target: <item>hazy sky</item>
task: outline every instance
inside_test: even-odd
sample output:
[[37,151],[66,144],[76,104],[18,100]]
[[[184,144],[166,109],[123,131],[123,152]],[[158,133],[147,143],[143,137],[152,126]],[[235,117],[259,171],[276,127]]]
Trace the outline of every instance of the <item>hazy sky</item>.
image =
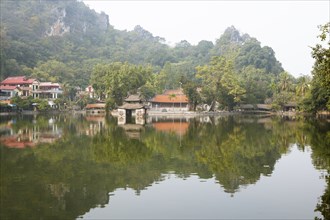
[[330,20],[330,1],[326,0],[320,1],[311,0],[297,1],[286,1],[282,0],[274,1],[232,1],[173,1],[113,1],[107,0],[99,1],[93,0],[91,1],[83,1],[91,8],[98,12],[103,11],[109,15],[110,24],[115,28],[121,30],[132,30],[136,25],[140,25],[155,36],[164,37],[169,44],[174,45],[182,40],[186,40],[194,45],[203,40],[214,41],[219,38],[226,28],[232,25],[242,33],[246,33],[253,37],[257,38],[263,46],[270,46],[275,51],[276,57],[282,64],[285,70],[295,76],[302,74],[310,74],[314,60],[311,57],[311,50],[308,46],[313,46],[320,41],[317,37],[319,34],[318,25],[324,24]]

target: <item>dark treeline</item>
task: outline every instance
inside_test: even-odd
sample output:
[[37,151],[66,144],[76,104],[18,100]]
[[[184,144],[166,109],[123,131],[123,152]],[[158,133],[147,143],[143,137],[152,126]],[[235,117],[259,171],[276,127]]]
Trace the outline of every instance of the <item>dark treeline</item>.
[[[40,1],[1,1],[1,30],[0,34],[1,46],[1,79],[11,76],[24,75],[37,78],[43,81],[56,81],[62,83],[67,91],[74,93],[73,88],[85,88],[88,84],[92,84],[100,95],[104,93],[113,97],[109,102],[113,104],[120,104],[127,93],[134,92],[140,89],[143,95],[147,98],[165,89],[178,88],[181,82],[194,110],[198,104],[205,103],[211,105],[216,102],[220,103],[220,107],[227,109],[232,109],[239,103],[272,103],[277,109],[289,102],[297,102],[306,110],[321,110],[329,107],[329,83],[325,84],[322,77],[329,75],[317,73],[322,71],[323,59],[319,60],[319,65],[313,74],[318,76],[319,80],[314,80],[314,87],[310,88],[311,78],[307,76],[302,76],[297,79],[283,69],[280,62],[276,59],[274,50],[267,46],[262,47],[260,42],[247,34],[242,34],[233,26],[227,28],[223,34],[214,42],[203,40],[196,45],[192,45],[184,39],[173,47],[166,44],[164,38],[156,36],[137,25],[132,31],[122,31],[114,29],[108,15],[91,10],[82,2],[74,0],[60,1],[56,0],[50,1]],[[123,79],[128,73],[124,71],[116,71],[118,80],[127,80],[124,87],[115,89],[111,83],[114,73],[112,67],[119,67],[124,70],[126,65],[139,70],[136,75],[143,79],[139,81]],[[315,47],[312,55],[317,59],[319,53],[321,48]],[[110,93],[121,89],[121,95]],[[100,76],[110,80],[97,80]],[[329,30],[324,26],[323,35]],[[201,92],[197,92],[197,88],[202,88]],[[106,91],[104,87],[113,88]]]

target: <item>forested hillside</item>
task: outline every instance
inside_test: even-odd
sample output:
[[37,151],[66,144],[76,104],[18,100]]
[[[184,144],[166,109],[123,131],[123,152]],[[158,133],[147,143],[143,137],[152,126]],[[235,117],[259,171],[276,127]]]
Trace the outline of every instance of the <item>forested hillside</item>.
[[[154,35],[140,26],[136,26],[132,31],[116,30],[111,24],[111,17],[103,13],[98,13],[88,8],[83,2],[75,0],[42,0],[34,1],[1,1],[1,30],[0,34],[1,46],[1,80],[9,76],[23,75],[37,78],[42,81],[60,82],[70,94],[74,94],[74,88],[84,88],[91,83],[99,94],[105,93],[110,97],[116,97],[112,104],[119,104],[128,93],[139,91],[147,98],[165,89],[178,88],[180,82],[189,98],[191,106],[195,109],[198,104],[203,103],[211,104],[217,102],[224,108],[232,109],[235,105],[243,103],[270,103],[279,107],[290,101],[308,104],[309,99],[305,100],[306,95],[310,97],[309,89],[310,77],[304,76],[296,79],[283,69],[272,48],[263,45],[255,38],[245,33],[241,33],[233,26],[227,28],[215,42],[202,40],[196,45],[191,45],[186,39],[179,42],[173,47],[166,44],[164,38]],[[125,68],[138,70],[133,74],[140,79],[129,79]],[[115,93],[120,89],[120,96],[110,93]],[[112,82],[118,83],[115,87]]]
[[[283,70],[280,64],[276,59],[273,50],[268,47],[261,47],[259,42],[246,34],[242,36],[234,27],[230,27],[217,41],[215,45],[209,41],[202,41],[195,47],[185,40],[178,42],[173,49],[165,44],[165,39],[158,37],[137,25],[133,31],[119,31],[112,27],[108,15],[91,10],[81,2],[75,0],[57,1],[59,0],[41,1],[1,1],[1,78],[14,75],[31,75],[46,79],[71,82],[79,86],[84,86],[88,84],[91,73],[91,69],[95,64],[119,61],[135,64],[149,64],[153,66],[156,72],[161,70],[166,63],[171,63],[180,69],[183,65],[191,75],[194,70],[195,66],[208,63],[211,56],[236,53],[237,57],[236,67],[240,69],[245,66],[252,65],[258,68],[265,68],[267,72],[277,74]],[[171,87],[174,85],[166,85]]]

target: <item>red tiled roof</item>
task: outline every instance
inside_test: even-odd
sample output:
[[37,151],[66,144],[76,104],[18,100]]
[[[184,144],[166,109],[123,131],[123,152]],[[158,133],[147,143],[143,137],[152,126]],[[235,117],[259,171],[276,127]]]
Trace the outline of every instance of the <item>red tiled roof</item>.
[[188,98],[184,95],[177,95],[174,97],[169,96],[171,95],[157,95],[152,99],[151,98],[150,102],[165,103],[188,103]]
[[16,86],[10,86],[4,85],[0,85],[0,90],[14,90],[18,87]]
[[8,84],[12,85],[23,84],[32,84],[36,79],[31,78],[31,79],[26,78],[28,77],[22,76],[17,76],[13,77],[9,77],[2,81],[1,84]]
[[85,108],[85,109],[89,109],[98,108],[102,109],[106,107],[106,104],[104,103],[96,103],[92,104],[87,104]]

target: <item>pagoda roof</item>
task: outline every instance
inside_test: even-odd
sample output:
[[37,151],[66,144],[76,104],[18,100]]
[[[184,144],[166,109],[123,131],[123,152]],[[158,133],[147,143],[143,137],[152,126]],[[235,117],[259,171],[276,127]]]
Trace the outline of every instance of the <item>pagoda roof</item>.
[[141,100],[141,99],[140,95],[136,94],[132,95],[130,95],[124,100],[127,102],[140,102]]
[[120,109],[126,109],[131,110],[144,108],[146,107],[142,104],[138,103],[126,103],[121,106],[117,108]]

